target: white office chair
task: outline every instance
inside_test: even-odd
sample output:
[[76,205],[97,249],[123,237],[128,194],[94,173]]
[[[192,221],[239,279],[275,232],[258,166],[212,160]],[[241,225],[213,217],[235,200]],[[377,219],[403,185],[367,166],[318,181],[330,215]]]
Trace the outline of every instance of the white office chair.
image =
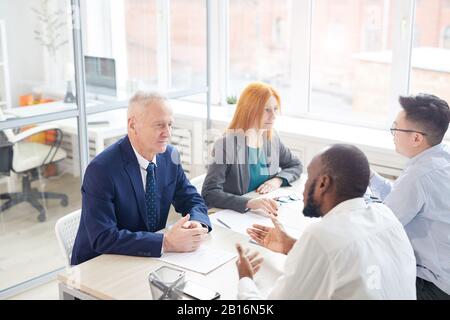
[[[62,206],[68,206],[68,198],[66,194],[51,192],[43,192],[31,186],[32,181],[39,179],[40,171],[45,165],[63,160],[67,155],[65,151],[60,147],[62,139],[62,131],[58,128],[52,125],[45,124],[36,126],[15,135],[12,129],[3,130],[3,138],[12,150],[10,154],[11,160],[6,164],[8,168],[1,171],[12,171],[22,176],[22,191],[18,192],[11,192],[0,194],[0,200],[7,201],[0,206],[0,213],[10,208],[23,202],[27,202],[35,208],[39,212],[38,219],[41,222],[46,220],[46,210],[39,200],[48,199],[56,199],[60,200]],[[50,130],[55,131],[57,135],[52,145],[27,141],[28,138],[38,133],[49,131]],[[0,109],[0,120],[3,120],[3,115]]]
[[199,176],[195,177],[190,180],[190,183],[195,187],[196,187],[198,193],[201,194],[202,188],[206,175],[206,173]]
[[71,267],[71,261],[72,251],[74,243],[76,237],[80,222],[81,214],[81,209],[80,209],[60,218],[55,225],[55,231],[61,251],[65,259],[66,267],[69,268]]

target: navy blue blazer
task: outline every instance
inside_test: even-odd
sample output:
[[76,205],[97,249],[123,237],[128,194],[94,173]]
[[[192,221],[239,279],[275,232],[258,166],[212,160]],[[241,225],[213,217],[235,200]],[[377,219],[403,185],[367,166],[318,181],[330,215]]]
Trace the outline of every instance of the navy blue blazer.
[[[81,190],[82,194],[82,211],[80,224],[73,248],[71,261],[72,265],[76,265],[102,254],[116,254],[137,256],[160,257],[163,238],[163,234],[149,232],[145,203],[145,194],[139,164],[128,137],[128,135],[106,149],[89,164],[86,170]],[[159,212],[158,229],[165,228],[171,203],[183,216],[189,212],[191,220],[195,220],[207,226],[211,231],[211,224],[207,214],[207,208],[202,198],[188,180],[185,175],[179,160],[179,155],[175,148],[169,145],[166,152],[157,155],[155,173]]]

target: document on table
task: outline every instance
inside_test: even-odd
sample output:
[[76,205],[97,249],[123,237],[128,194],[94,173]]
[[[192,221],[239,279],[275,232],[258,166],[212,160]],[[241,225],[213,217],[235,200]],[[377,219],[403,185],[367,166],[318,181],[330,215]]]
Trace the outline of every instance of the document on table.
[[[254,224],[258,224],[273,227],[273,224],[271,220],[267,215],[259,213],[249,212],[243,214],[236,212],[232,210],[221,210],[209,216],[211,221],[212,222],[223,227],[226,227],[234,231],[248,236],[246,229],[249,228]],[[299,238],[302,230],[294,226],[286,225],[288,224],[283,223],[282,219],[279,219],[288,234],[293,237],[297,239]]]
[[193,252],[181,253],[174,253],[172,252],[164,253],[160,259],[160,260],[180,267],[186,269],[203,274],[207,274],[212,271],[216,269],[230,260],[236,257],[238,254],[214,248],[206,247],[200,247],[199,249]]

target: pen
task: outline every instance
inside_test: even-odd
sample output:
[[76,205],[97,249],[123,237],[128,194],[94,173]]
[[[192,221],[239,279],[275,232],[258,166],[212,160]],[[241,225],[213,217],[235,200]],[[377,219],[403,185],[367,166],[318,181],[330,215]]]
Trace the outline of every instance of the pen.
[[218,218],[216,218],[218,222],[219,222],[229,229],[231,229],[231,227],[225,223],[225,222]]

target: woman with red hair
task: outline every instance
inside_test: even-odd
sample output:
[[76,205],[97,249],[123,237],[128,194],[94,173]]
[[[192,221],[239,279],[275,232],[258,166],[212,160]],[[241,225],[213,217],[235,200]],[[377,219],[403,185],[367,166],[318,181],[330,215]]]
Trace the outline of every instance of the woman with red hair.
[[280,140],[273,127],[276,118],[280,111],[280,97],[277,91],[270,85],[259,82],[255,82],[248,85],[241,94],[232,120],[224,136],[215,143],[212,162],[208,168],[208,172],[203,185],[202,194],[208,206],[234,210],[238,212],[261,209],[270,214],[276,215],[277,203],[273,199],[267,198],[253,199],[242,195],[252,191],[264,194],[289,184],[299,178],[302,172],[302,164]]

